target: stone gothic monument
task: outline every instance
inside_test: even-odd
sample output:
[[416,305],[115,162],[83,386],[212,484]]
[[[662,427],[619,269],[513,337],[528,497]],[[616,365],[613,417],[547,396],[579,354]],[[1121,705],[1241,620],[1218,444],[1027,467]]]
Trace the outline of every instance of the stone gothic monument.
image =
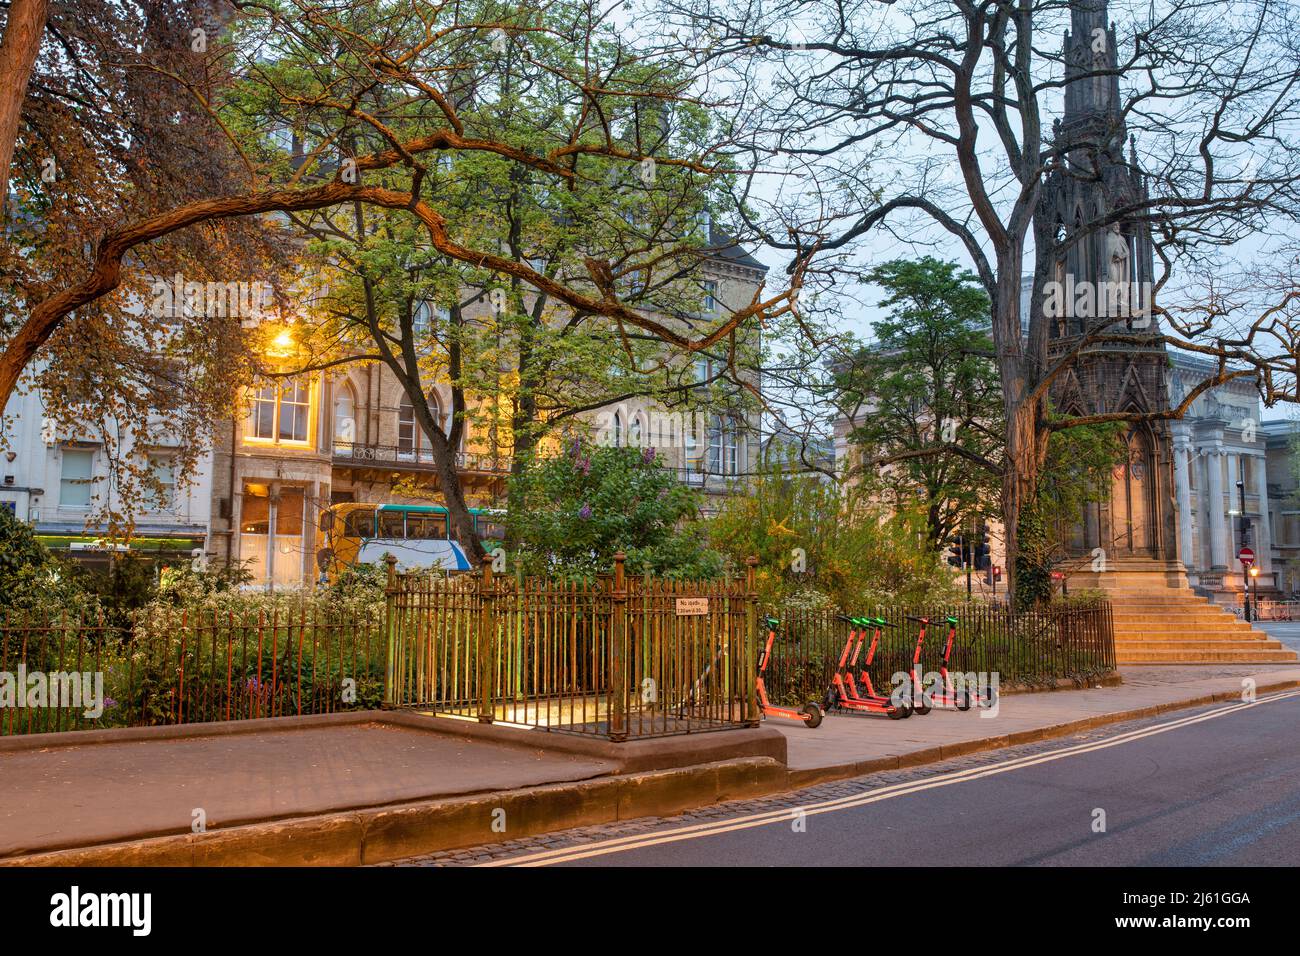
[[[1055,258],[1036,271],[1033,308],[1048,318],[1048,362],[1079,352],[1053,384],[1051,396],[1056,410],[1069,414],[1160,411],[1169,409],[1170,358],[1160,338],[1160,324],[1149,308],[1155,261],[1149,227],[1138,217],[1108,218],[1148,193],[1126,130],[1121,105],[1114,26],[1108,21],[1107,0],[1071,0],[1071,26],[1064,39],[1065,80],[1063,116],[1053,125],[1053,145],[1066,160],[1044,180],[1034,234],[1041,246],[1059,250]],[[1112,603],[1117,660],[1120,664],[1235,662],[1294,659],[1296,655],[1190,589],[1181,559],[1174,462],[1186,484],[1186,455],[1175,458],[1169,422],[1136,422],[1124,427],[1125,452],[1112,470],[1108,497],[1088,509],[1081,526],[1065,531],[1067,548],[1076,556],[1070,585],[1105,588]],[[1101,327],[1137,338],[1138,342],[1080,344],[1085,335]]]
[[[1084,335],[1112,321],[1107,330],[1148,339],[1150,344],[1102,343],[1087,346],[1053,385],[1052,401],[1061,414],[1167,410],[1168,357],[1159,335],[1159,323],[1149,310],[1154,258],[1149,229],[1145,222],[1123,220],[1088,229],[1118,209],[1146,196],[1146,187],[1128,138],[1121,106],[1114,26],[1108,22],[1106,0],[1076,0],[1071,6],[1072,24],[1064,39],[1065,80],[1063,116],[1053,125],[1053,144],[1066,161],[1045,180],[1037,213],[1036,234],[1054,236],[1063,250],[1034,292],[1049,321],[1048,363],[1076,348]],[[1111,563],[1154,562],[1180,576],[1170,430],[1165,421],[1126,426],[1126,457],[1113,469],[1109,500],[1089,507],[1083,525],[1068,535],[1069,551],[1082,557],[1102,549]]]

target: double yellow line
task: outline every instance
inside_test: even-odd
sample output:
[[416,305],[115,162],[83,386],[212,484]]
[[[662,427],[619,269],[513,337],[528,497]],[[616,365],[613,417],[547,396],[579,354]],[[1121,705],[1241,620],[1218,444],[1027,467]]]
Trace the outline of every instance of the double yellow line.
[[726,833],[793,820],[798,815],[810,816],[849,809],[930,789],[952,785],[1113,747],[1243,711],[1258,706],[1300,696],[1300,690],[1271,695],[1252,702],[1231,705],[1202,714],[1178,719],[1117,735],[1105,740],[1066,747],[1040,754],[1026,756],[997,763],[939,775],[922,780],[887,786],[844,797],[727,819],[529,854],[477,864],[486,867],[509,866],[541,866],[574,861],[658,845]]

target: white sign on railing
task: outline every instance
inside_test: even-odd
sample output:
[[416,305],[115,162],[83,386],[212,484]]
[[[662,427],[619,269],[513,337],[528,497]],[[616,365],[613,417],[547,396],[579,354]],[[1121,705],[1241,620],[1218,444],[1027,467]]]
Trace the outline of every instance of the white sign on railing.
[[676,598],[676,616],[683,616],[704,615],[708,613],[709,598]]

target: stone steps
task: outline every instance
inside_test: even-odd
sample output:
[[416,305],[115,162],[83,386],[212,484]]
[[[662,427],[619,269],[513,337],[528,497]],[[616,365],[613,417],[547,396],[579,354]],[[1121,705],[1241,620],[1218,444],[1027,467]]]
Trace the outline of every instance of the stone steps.
[[1139,648],[1125,648],[1122,654],[1117,650],[1117,657],[1119,665],[1146,664],[1210,663],[1237,663],[1244,664],[1267,663],[1294,663],[1297,659],[1295,652],[1288,650],[1254,650],[1230,647],[1219,650],[1194,649]]
[[1253,630],[1250,624],[1238,619],[1227,620],[1218,616],[1205,616],[1162,614],[1145,614],[1141,613],[1121,614],[1112,612],[1112,618],[1116,629],[1132,630],[1143,629],[1162,630],[1187,626],[1207,627],[1216,630],[1249,632]]
[[1099,589],[1111,603],[1117,661],[1121,664],[1152,663],[1249,663],[1294,662],[1297,654],[1240,619],[1229,610],[1190,589],[1182,563],[1127,557],[1109,560],[1106,572],[1080,571],[1069,574],[1069,589]]
[[1287,650],[1280,642],[1265,636],[1255,636],[1226,638],[1198,633],[1183,636],[1163,635],[1125,638],[1123,642],[1126,648],[1134,648],[1148,645],[1153,648],[1177,649],[1181,647],[1197,647],[1209,650],[1229,647],[1252,651],[1267,650]]

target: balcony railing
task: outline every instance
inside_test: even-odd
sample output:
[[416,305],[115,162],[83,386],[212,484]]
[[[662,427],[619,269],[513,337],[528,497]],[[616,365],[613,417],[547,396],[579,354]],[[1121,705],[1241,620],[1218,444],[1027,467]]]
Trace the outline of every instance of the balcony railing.
[[[435,464],[431,450],[425,448],[415,449],[394,445],[334,442],[333,456],[335,465],[374,465],[400,470],[433,471]],[[458,471],[467,472],[506,475],[510,469],[510,459],[462,452],[456,454],[456,467]]]
[[[393,445],[335,442],[333,451],[334,463],[339,466],[359,466],[372,465],[399,470],[431,471],[435,467],[432,453],[428,448],[414,449]],[[691,487],[708,492],[721,493],[726,492],[745,477],[739,474],[722,474],[710,470],[705,466],[669,468],[679,481]],[[458,452],[456,459],[457,471],[496,475],[509,475],[512,459],[506,456],[494,456]]]

